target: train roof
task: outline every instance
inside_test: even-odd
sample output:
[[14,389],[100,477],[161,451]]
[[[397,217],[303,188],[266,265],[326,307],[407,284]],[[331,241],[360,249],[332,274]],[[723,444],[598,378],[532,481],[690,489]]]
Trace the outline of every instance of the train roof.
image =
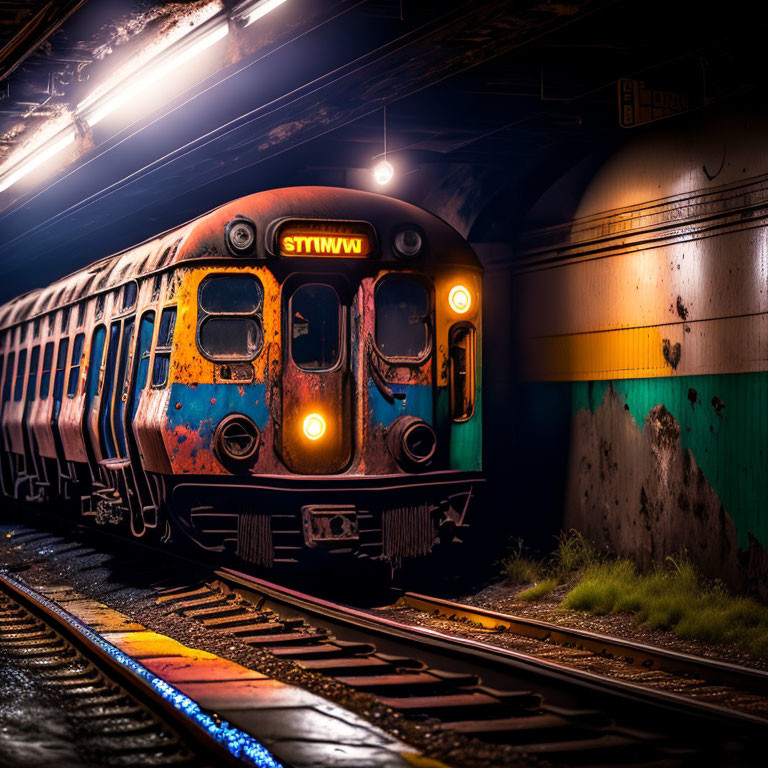
[[427,258],[432,261],[481,268],[477,258],[461,235],[446,222],[430,212],[395,198],[354,189],[304,186],[283,188],[259,192],[228,202],[180,226],[153,237],[139,244],[101,259],[49,285],[17,297],[0,307],[0,328],[5,328],[76,302],[88,296],[111,290],[126,282],[189,261],[219,258],[226,253],[225,224],[238,217],[247,217],[257,226],[257,249],[248,260],[262,261],[271,256],[268,238],[270,226],[276,221],[293,219],[353,221],[366,221],[374,226],[382,249],[389,248],[393,232],[407,224],[421,228],[427,235]]

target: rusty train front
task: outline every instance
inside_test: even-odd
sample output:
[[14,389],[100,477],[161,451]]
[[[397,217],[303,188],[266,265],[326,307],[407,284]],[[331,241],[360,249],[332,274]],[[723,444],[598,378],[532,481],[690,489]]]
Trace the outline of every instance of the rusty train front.
[[134,536],[187,537],[205,550],[230,553],[257,566],[308,566],[345,556],[382,561],[394,567],[460,542],[481,484],[481,269],[465,240],[441,219],[401,201],[360,191],[325,188],[292,188],[259,193],[231,202],[181,227],[93,265],[46,288],[16,299],[0,309],[2,390],[2,492],[27,503],[50,504]]

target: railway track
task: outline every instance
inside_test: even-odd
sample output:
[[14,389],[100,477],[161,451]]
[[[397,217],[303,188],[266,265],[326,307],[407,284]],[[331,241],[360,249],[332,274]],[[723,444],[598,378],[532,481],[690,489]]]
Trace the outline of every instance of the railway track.
[[[219,638],[228,637],[313,673],[328,676],[359,692],[368,693],[408,720],[433,723],[451,738],[480,740],[499,750],[499,765],[515,763],[516,756],[536,755],[552,763],[584,766],[614,764],[641,766],[764,765],[763,743],[768,729],[768,721],[757,715],[599,675],[473,640],[409,625],[370,611],[331,602],[227,568],[210,571],[175,557],[175,575],[155,598],[164,613],[174,613]],[[609,654],[627,660],[627,650],[619,648],[615,638],[554,633],[562,628],[531,621],[528,629],[540,641],[557,642],[588,655]],[[419,595],[405,595],[415,607],[461,618],[463,606]],[[655,649],[665,660],[653,658],[653,665],[681,663],[680,654]],[[640,656],[640,644],[634,643],[632,661],[645,670],[650,658]],[[757,692],[764,677],[757,673],[744,687]],[[488,611],[486,626],[498,627],[502,619]],[[481,624],[476,614],[462,617]],[[193,581],[183,581],[185,571]]]
[[619,761],[628,765],[762,765],[758,747],[768,730],[768,722],[756,716],[584,672],[490,646],[402,624],[365,611],[323,600],[227,568],[216,570],[216,581],[189,589],[176,589],[158,598],[170,608],[218,632],[229,632],[250,645],[268,649],[276,656],[293,661],[302,668],[331,676],[358,691],[369,692],[409,719],[437,718],[444,730],[502,744],[521,754],[535,754],[556,762],[587,765]]
[[[227,765],[279,766],[257,742],[202,711],[172,686],[151,673],[43,595],[7,573],[0,575],[0,657],[38,678],[47,697],[57,701],[67,714],[67,725],[76,731],[76,748],[84,765],[131,767],[180,766],[187,768]],[[237,741],[239,750],[231,749]]]
[[753,692],[763,697],[768,696],[768,671],[748,667],[715,659],[680,652],[647,644],[535,619],[513,615],[471,605],[463,604],[437,597],[407,592],[399,597],[395,606],[415,609],[433,616],[440,616],[453,621],[467,622],[490,630],[510,632],[516,635],[578,651],[587,651],[603,658],[616,659],[629,666],[649,672],[660,671],[692,681],[694,685],[700,681],[733,689],[738,692]]

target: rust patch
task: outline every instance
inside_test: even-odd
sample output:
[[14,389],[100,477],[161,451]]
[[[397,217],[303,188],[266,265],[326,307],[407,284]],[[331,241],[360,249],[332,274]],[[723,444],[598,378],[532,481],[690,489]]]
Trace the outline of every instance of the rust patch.
[[697,391],[693,388],[689,388],[687,397],[691,404],[692,409],[698,400],[698,395]]
[[676,310],[679,317],[685,322],[688,318],[689,314],[689,310],[684,304],[681,296],[678,295],[676,302]]
[[671,366],[673,370],[677,368],[681,358],[681,344],[679,343],[672,344],[669,339],[662,339],[663,347],[663,356],[666,362]]
[[716,412],[719,417],[726,406],[724,402],[719,396],[716,395],[712,398],[711,403]]

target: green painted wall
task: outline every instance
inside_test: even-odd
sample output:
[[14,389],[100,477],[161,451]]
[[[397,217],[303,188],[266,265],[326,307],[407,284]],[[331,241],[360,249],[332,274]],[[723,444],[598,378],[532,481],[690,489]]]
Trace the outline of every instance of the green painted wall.
[[[764,547],[768,546],[768,377],[766,372],[741,374],[690,376],[572,383],[572,405],[574,413],[579,409],[595,410],[602,402],[609,383],[625,401],[638,427],[642,430],[648,411],[662,403],[680,424],[682,447],[689,449],[736,525],[739,547],[745,549],[749,546],[748,533],[752,534]],[[722,406],[718,412],[713,401]]]

